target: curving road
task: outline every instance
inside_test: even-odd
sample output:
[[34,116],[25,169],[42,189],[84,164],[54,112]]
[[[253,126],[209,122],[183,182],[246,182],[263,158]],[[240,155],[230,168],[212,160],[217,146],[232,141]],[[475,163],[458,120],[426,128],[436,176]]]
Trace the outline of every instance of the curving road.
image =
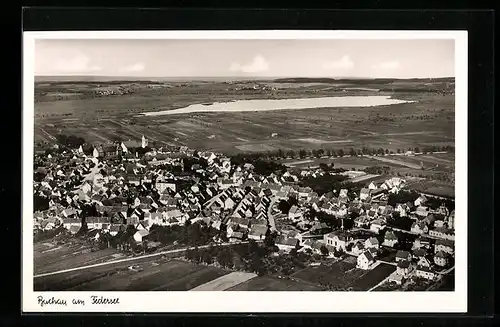
[[[98,267],[115,264],[127,262],[131,262],[144,259],[163,255],[168,254],[177,253],[185,251],[195,247],[188,247],[184,248],[166,251],[134,257],[115,260],[101,263],[71,268],[58,271],[40,274],[33,277],[38,278],[53,275],[82,270]],[[243,241],[241,242],[234,242],[230,243],[230,242],[218,244],[216,245],[220,246],[225,246],[239,244],[245,244],[249,241]],[[202,246],[198,246],[198,248],[207,248],[212,245],[204,245]]]

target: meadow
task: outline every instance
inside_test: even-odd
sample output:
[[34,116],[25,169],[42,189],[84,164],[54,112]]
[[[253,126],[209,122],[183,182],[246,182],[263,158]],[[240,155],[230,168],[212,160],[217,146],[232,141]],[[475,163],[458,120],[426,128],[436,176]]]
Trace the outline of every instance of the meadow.
[[[53,142],[56,134],[74,134],[82,137],[90,143],[133,139],[138,140],[144,135],[149,139],[150,143],[184,145],[201,149],[231,153],[309,148],[386,148],[394,151],[417,147],[454,144],[454,94],[439,91],[445,90],[450,81],[438,81],[430,88],[427,81],[413,80],[405,82],[399,81],[366,81],[361,89],[358,81],[300,83],[294,80],[230,83],[223,82],[170,82],[162,87],[149,87],[143,83],[121,82],[123,87],[134,83],[133,92],[117,95],[97,96],[89,91],[96,87],[90,82],[62,82],[52,83],[45,81],[36,85],[35,120],[35,142]],[[343,96],[390,96],[395,99],[416,102],[369,107],[316,108],[296,110],[232,112],[201,112],[152,117],[146,117],[138,114],[162,110],[172,110],[195,104],[205,104],[238,100],[308,98]],[[43,94],[55,92],[67,94],[82,91],[86,90],[84,95],[59,98]],[[99,87],[103,87],[106,82],[100,82]],[[119,82],[107,82],[114,86]]]

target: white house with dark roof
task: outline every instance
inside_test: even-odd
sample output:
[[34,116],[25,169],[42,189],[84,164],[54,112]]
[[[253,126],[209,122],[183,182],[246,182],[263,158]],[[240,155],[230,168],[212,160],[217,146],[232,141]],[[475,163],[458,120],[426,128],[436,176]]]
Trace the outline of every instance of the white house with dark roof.
[[411,267],[410,261],[404,260],[397,262],[397,267],[396,272],[397,274],[402,276],[402,277],[406,278],[411,271],[412,265]]
[[378,239],[374,237],[367,238],[364,244],[366,248],[370,248],[379,249],[379,244]]
[[338,250],[343,249],[341,250],[346,251],[347,244],[350,242],[350,237],[343,233],[329,233],[324,235],[324,240],[325,244],[332,246]]
[[146,236],[147,237],[149,235],[149,231],[145,229],[140,229],[142,230],[138,230],[133,236],[134,240],[138,243],[142,242]]
[[407,251],[400,250],[398,251],[397,251],[395,259],[396,262],[403,261],[411,261],[412,257],[412,255]]
[[427,217],[428,214],[429,216],[429,208],[425,206],[418,206],[416,209],[415,214],[418,216],[423,217]]
[[375,262],[375,260],[369,251],[365,251],[357,257],[357,263],[356,267],[359,269],[367,270],[371,268]]
[[448,256],[445,252],[441,251],[438,251],[434,256],[434,263],[437,265],[442,267],[447,265],[448,260]]
[[428,199],[423,195],[419,196],[414,202],[414,204],[416,207],[420,206],[428,201]]
[[288,214],[288,218],[292,220],[294,220],[301,219],[303,216],[303,212],[300,208],[295,205],[293,205],[290,209]]
[[425,256],[423,256],[419,258],[417,264],[418,266],[430,268],[432,264],[431,265],[431,261]]
[[386,223],[382,220],[381,219],[377,219],[373,221],[372,222],[370,225],[370,230],[371,230],[376,233],[378,233],[383,229],[386,227]]
[[289,252],[295,248],[296,248],[297,244],[298,244],[299,240],[295,238],[283,237],[277,237],[279,238],[275,241],[276,247],[277,245],[279,249],[286,252]]
[[249,239],[258,240],[263,240],[265,237],[268,229],[267,225],[261,224],[255,224],[250,227],[250,228],[248,236]]
[[429,280],[434,280],[436,277],[436,273],[429,268],[427,267],[421,266],[417,266],[415,274],[418,277],[423,278]]
[[445,253],[452,254],[454,253],[454,242],[450,240],[442,239],[437,239],[435,243],[434,250],[435,253],[441,251]]
[[454,240],[455,237],[454,232],[452,229],[450,229],[442,227],[441,228],[437,227],[439,228],[435,228],[429,231],[429,235],[432,236],[443,239],[450,240]]
[[352,248],[351,250],[352,254],[357,256],[364,252],[366,250],[364,244],[361,242],[357,242]]
[[428,232],[429,230],[426,224],[422,222],[413,222],[410,231],[417,234],[424,234]]

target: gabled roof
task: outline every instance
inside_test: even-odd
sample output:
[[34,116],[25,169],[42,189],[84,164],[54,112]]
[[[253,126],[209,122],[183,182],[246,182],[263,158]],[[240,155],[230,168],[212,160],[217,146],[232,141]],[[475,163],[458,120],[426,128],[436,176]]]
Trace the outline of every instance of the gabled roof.
[[442,258],[447,258],[447,255],[442,251],[438,251],[435,255],[435,257]]
[[109,229],[110,229],[110,232],[118,232],[122,230],[125,230],[125,226],[121,224],[115,224],[111,225]]
[[402,268],[405,269],[409,267],[410,266],[410,262],[406,260],[401,260],[403,261],[399,261],[397,265],[398,268]]
[[147,236],[148,234],[149,236],[149,231],[145,229],[141,230],[139,230],[135,233],[141,235],[143,237]]
[[405,259],[409,257],[410,256],[409,252],[401,250],[399,250],[398,252],[397,250],[396,257],[399,258],[405,258]]
[[454,248],[454,242],[450,240],[442,239],[437,239],[435,243],[436,246],[440,245],[447,246],[447,247]]
[[417,249],[413,251],[413,255],[418,257],[422,257],[426,255],[426,251],[422,249]]
[[356,248],[357,248],[361,250],[365,248],[364,244],[360,242],[358,242],[353,246]]
[[257,225],[252,225],[250,229],[250,234],[253,235],[265,235],[267,231],[268,228],[267,225],[259,224],[255,224]]
[[243,233],[241,232],[233,232],[230,237],[231,238],[242,239],[243,237]]
[[366,257],[369,261],[373,261],[374,259],[372,255],[369,251],[366,251],[361,254],[361,255]]
[[277,239],[275,243],[278,244],[292,246],[296,246],[298,240],[294,238],[281,237]]
[[182,216],[182,214],[180,210],[174,209],[176,210],[171,210],[166,212],[166,216],[169,218],[173,217],[177,217]]

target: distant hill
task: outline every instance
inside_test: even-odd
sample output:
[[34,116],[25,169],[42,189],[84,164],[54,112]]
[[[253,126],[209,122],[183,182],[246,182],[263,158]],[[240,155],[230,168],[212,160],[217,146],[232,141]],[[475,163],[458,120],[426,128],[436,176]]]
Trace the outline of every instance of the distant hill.
[[218,77],[152,77],[120,76],[78,76],[35,76],[35,83],[69,83],[108,83],[112,84],[129,83],[153,83],[176,82],[242,82],[250,81],[255,82],[267,82],[272,81],[276,83],[325,83],[332,84],[347,83],[352,85],[379,84],[388,84],[396,82],[409,83],[414,82],[423,83],[452,82],[456,81],[454,77],[433,78],[414,78],[408,79],[386,78],[367,78],[345,77],[336,78],[314,77],[245,77],[238,76],[234,77],[230,76]]
[[259,77],[233,77],[229,76],[223,77],[149,77],[127,76],[95,76],[85,75],[81,76],[73,75],[72,76],[67,75],[63,76],[35,76],[35,82],[41,83],[46,82],[85,82],[89,83],[108,82],[182,82],[195,81],[199,82],[206,81],[217,81],[221,82],[226,81],[253,81],[259,79]]
[[284,78],[274,79],[274,82],[279,83],[327,83],[336,84],[340,83],[359,84],[387,84],[395,82],[420,82],[424,83],[437,82],[454,82],[455,78],[453,77],[431,78],[412,78],[408,79],[386,78],[346,78],[348,77],[340,78],[316,78],[298,77],[296,78]]

